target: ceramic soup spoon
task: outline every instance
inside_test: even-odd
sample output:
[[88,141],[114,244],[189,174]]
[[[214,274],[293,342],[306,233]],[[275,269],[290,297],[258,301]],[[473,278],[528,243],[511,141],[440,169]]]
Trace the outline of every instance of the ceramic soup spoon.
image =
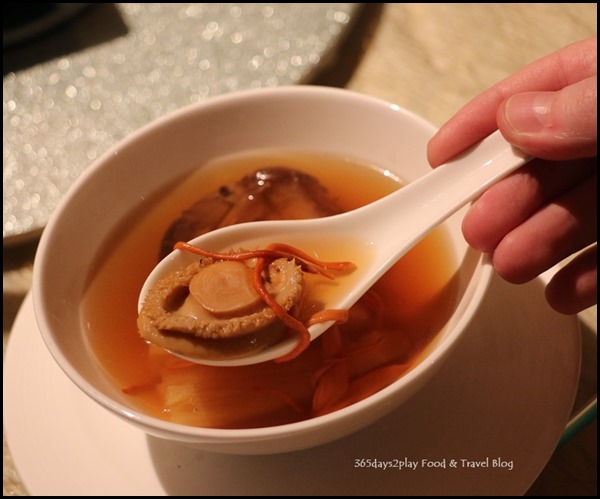
[[[352,272],[352,278],[341,282],[341,288],[323,308],[347,310],[395,263],[433,229],[496,182],[529,161],[531,157],[513,147],[496,131],[464,153],[413,182],[385,197],[358,209],[338,215],[316,219],[285,221],[260,221],[229,226],[205,234],[190,241],[191,245],[213,251],[225,251],[231,248],[255,248],[278,242],[318,240],[322,238],[329,240],[355,241],[369,247],[369,257]],[[189,357],[172,352],[177,355],[201,364],[225,366],[246,365],[263,362],[281,357],[293,349],[299,341],[292,337],[261,351],[242,358],[218,360],[209,360]],[[141,291],[138,308],[140,309],[149,290],[154,283],[190,262],[190,254],[181,250],[175,250],[158,264],[148,277]],[[332,321],[309,326],[310,341],[318,337],[332,325]]]

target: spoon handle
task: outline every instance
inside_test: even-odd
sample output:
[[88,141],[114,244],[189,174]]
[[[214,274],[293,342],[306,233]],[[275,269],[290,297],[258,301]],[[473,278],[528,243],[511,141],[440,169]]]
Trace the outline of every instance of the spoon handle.
[[[500,132],[496,131],[485,139],[449,162],[439,167],[396,192],[374,203],[368,215],[369,225],[364,224],[365,228],[390,261],[378,272],[377,278],[430,231],[436,226],[479,195],[486,189],[530,160],[530,156],[514,147],[504,139]],[[396,233],[391,236],[389,228],[392,224],[396,229]]]

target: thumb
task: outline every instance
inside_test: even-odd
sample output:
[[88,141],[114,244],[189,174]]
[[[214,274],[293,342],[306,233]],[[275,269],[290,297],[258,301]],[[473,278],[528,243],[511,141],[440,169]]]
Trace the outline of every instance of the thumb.
[[515,94],[502,103],[497,114],[498,127],[509,142],[534,156],[550,160],[561,160],[597,156],[597,77],[593,76],[554,92],[531,92]]

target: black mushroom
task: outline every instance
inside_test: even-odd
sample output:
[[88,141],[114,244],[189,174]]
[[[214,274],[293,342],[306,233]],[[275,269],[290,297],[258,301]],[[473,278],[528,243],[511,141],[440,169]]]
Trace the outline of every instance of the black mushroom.
[[244,177],[236,183],[221,186],[218,191],[200,200],[182,213],[169,227],[165,233],[161,245],[159,258],[163,258],[171,252],[175,243],[179,241],[188,241],[200,235],[218,228],[239,223],[263,220],[305,219],[325,217],[341,212],[327,190],[311,175],[285,167],[276,166],[263,168]]

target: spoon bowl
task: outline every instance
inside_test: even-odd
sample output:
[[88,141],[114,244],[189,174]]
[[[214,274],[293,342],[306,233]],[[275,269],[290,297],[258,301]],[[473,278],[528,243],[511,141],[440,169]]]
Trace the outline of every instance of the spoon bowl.
[[[226,227],[210,232],[191,240],[189,244],[211,251],[223,251],[233,248],[259,248],[278,241],[292,244],[296,240],[317,240],[326,236],[328,240],[349,240],[368,249],[369,257],[354,270],[350,279],[345,280],[342,287],[323,308],[346,310],[356,303],[381,276],[434,228],[493,184],[529,161],[531,157],[511,145],[497,131],[461,155],[395,192],[363,207],[343,214],[317,219],[286,221],[268,221],[245,223]],[[216,360],[192,357],[176,352],[172,353],[193,362],[216,366],[235,366],[255,364],[275,359],[289,353],[297,344],[297,339],[289,338],[261,351],[240,358]],[[181,250],[174,250],[153,269],[141,289],[138,305],[140,311],[149,291],[156,282],[191,262],[196,256]],[[322,334],[335,322],[331,321],[313,325],[308,328],[311,342]]]

